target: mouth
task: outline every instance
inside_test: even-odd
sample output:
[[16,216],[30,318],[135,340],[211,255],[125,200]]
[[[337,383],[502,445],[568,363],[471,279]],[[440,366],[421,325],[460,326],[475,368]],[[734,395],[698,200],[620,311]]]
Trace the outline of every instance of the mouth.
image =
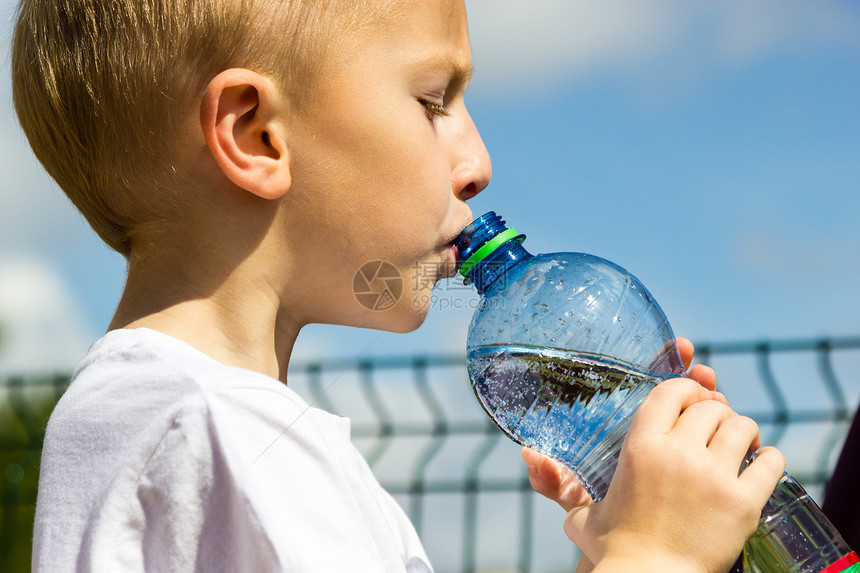
[[456,239],[460,232],[458,232],[449,236],[447,241],[443,243],[440,250],[442,257],[439,267],[438,274],[438,278],[450,278],[456,276],[461,263],[459,250],[455,244]]
[[451,240],[446,243],[446,247],[450,250],[458,267],[461,263],[460,256],[460,252],[458,246],[457,248],[456,240],[460,233],[454,236]]
[[456,276],[458,270],[460,266],[460,260],[459,251],[452,241],[446,244],[444,248],[444,258],[440,267],[440,278],[450,278]]
[[[462,234],[462,229],[458,229],[449,236],[449,240],[444,243],[443,250],[445,254],[445,259],[443,263],[440,275],[444,278],[450,278],[457,275],[459,269],[462,263],[459,249],[456,244],[458,237]],[[467,218],[467,222],[464,228],[473,220],[470,212]]]

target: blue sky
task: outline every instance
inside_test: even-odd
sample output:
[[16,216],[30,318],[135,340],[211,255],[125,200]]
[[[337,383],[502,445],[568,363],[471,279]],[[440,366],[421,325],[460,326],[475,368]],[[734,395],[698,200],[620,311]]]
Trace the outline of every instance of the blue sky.
[[[476,70],[467,102],[495,163],[493,182],[472,204],[476,215],[493,209],[528,236],[526,245],[532,252],[583,251],[609,258],[637,275],[661,303],[677,333],[701,341],[860,334],[860,223],[860,33],[860,4],[846,1],[660,1],[642,2],[467,0]],[[0,366],[30,361],[41,367],[70,362],[104,330],[122,287],[124,262],[100,244],[33,159],[14,118],[9,97],[8,46],[13,1],[0,0],[3,45],[0,99],[0,323],[5,324],[7,345]],[[305,330],[296,348],[296,357],[462,350],[472,302],[469,291],[448,282],[439,286],[437,303],[424,328],[404,336],[317,325]],[[454,301],[465,309],[440,308]]]

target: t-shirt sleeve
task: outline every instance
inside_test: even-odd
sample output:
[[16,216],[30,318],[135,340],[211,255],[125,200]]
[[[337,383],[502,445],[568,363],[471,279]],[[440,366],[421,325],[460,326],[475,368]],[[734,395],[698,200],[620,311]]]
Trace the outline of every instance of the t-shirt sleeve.
[[82,559],[93,561],[83,570],[104,571],[137,571],[264,572],[281,570],[271,544],[242,492],[237,486],[224,457],[218,434],[213,427],[208,406],[204,400],[197,397],[180,408],[142,466],[132,462],[127,467],[142,467],[136,478],[131,471],[119,476],[108,490],[102,510],[94,517]]

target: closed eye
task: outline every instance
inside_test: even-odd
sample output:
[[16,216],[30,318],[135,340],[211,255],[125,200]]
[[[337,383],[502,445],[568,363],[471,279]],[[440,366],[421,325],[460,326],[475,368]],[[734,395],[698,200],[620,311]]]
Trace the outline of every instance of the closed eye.
[[449,111],[442,105],[438,103],[423,99],[419,100],[426,112],[429,119],[433,119],[437,117],[442,117],[450,115]]

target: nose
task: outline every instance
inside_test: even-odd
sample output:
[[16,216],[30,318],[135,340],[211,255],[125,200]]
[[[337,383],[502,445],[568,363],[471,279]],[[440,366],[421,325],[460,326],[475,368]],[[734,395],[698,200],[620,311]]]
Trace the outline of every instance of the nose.
[[455,195],[464,201],[471,199],[487,187],[491,178],[492,170],[490,157],[485,145],[469,113],[464,111],[464,119],[460,132],[454,139],[454,145],[456,150],[452,179],[452,189]]

